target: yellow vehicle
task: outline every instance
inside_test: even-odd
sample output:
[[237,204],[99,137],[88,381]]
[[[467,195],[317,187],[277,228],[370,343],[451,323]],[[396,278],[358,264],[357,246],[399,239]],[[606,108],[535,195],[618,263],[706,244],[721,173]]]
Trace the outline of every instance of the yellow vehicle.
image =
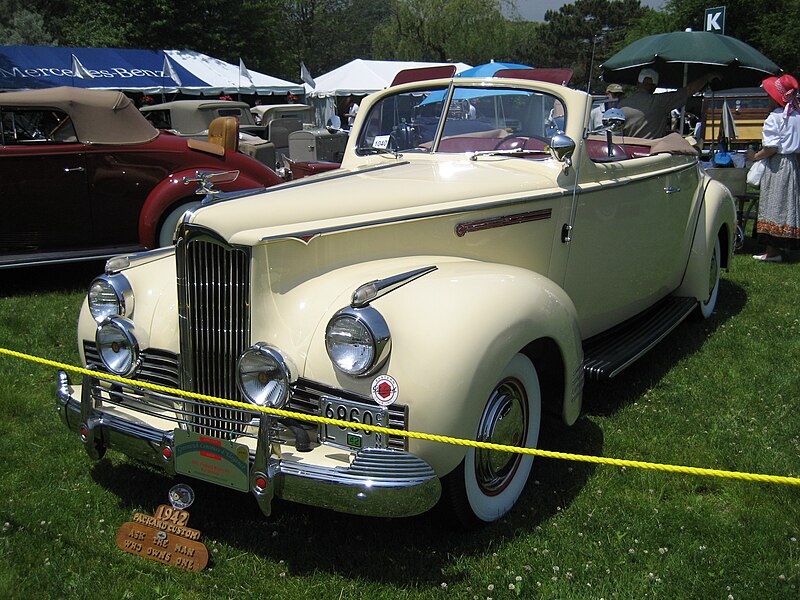
[[769,113],[768,104],[768,97],[763,88],[757,88],[740,88],[715,92],[713,97],[704,97],[702,110],[703,118],[703,148],[708,149],[715,145],[719,138],[722,127],[723,109],[726,101],[734,119],[738,135],[729,138],[729,150],[745,150],[753,144],[760,144],[762,136],[762,129],[763,123]]
[[[602,128],[590,132],[591,95],[564,86],[514,78],[460,78],[407,83],[365,97],[354,123],[340,169],[261,190],[211,198],[179,220],[174,248],[111,260],[91,285],[79,317],[78,341],[82,363],[102,372],[74,385],[60,373],[57,410],[94,460],[110,449],[158,466],[170,475],[200,479],[252,495],[267,516],[274,498],[363,515],[397,517],[422,513],[438,503],[466,526],[499,520],[519,499],[533,467],[533,457],[398,435],[403,430],[536,448],[545,411],[571,425],[580,417],[584,379],[608,380],[636,361],[690,314],[709,318],[720,292],[720,271],[730,264],[736,232],[735,206],[727,188],[708,177],[698,163],[697,151],[676,133],[655,141],[617,136],[626,118],[618,108],[605,111]],[[200,394],[238,400],[244,408],[147,389],[143,382],[155,382]],[[292,411],[292,418],[259,413],[260,407]],[[116,384],[103,375],[119,375],[134,380]],[[362,428],[366,424],[391,428],[382,432]],[[461,109],[468,103],[476,109],[474,118]]]

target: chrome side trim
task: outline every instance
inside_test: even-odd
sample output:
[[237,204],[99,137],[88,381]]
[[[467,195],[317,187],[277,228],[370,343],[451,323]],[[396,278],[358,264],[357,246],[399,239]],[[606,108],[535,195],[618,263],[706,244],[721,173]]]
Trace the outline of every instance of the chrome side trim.
[[328,181],[377,171],[402,165],[409,164],[408,160],[395,163],[371,166],[359,169],[345,170],[340,171],[334,170],[326,172],[317,177],[305,178],[290,181],[272,186],[268,188],[260,188],[257,190],[249,190],[242,192],[231,192],[227,194],[221,194],[212,200],[214,204],[235,199],[239,197],[249,196],[257,194],[265,194],[310,185],[322,181]]
[[125,269],[154,261],[174,252],[174,247],[169,246],[152,250],[132,254],[115,256],[111,258],[106,262],[105,269],[105,273],[110,274],[117,273]]
[[546,220],[551,218],[552,209],[547,209],[541,210],[502,216],[468,222],[460,223],[456,226],[455,230],[457,237],[462,237],[469,233],[523,223],[542,220]]

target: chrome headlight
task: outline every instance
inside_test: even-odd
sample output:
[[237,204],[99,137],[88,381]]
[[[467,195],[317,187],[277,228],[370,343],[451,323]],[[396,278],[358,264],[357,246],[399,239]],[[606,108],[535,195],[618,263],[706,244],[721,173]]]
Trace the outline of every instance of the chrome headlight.
[[362,308],[347,307],[337,312],[331,319],[327,325],[325,339],[327,352],[335,367],[349,375],[368,375],[380,368],[388,357],[391,346],[390,332],[386,321],[378,311],[370,305]]
[[134,296],[132,288],[126,277],[120,274],[104,274],[94,279],[90,286],[87,298],[89,309],[96,322],[100,323],[108,317],[119,316],[132,316],[134,305]]
[[238,360],[238,385],[240,390],[249,401],[257,406],[279,408],[285,404],[289,396],[290,386],[296,378],[297,371],[287,359],[275,348],[263,343],[258,343],[244,352]]
[[105,320],[98,326],[95,336],[97,348],[104,366],[113,374],[121,376],[127,376],[133,373],[138,366],[140,350],[139,343],[134,332],[135,327],[131,321],[123,317],[113,317]]

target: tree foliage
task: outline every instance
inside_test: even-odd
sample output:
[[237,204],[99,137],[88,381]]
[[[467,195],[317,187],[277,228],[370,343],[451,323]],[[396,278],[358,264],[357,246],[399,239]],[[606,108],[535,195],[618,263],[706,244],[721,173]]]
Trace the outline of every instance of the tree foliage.
[[371,0],[288,0],[283,3],[282,15],[283,41],[281,45],[284,54],[281,64],[285,71],[292,70],[292,79],[297,79],[298,64],[303,61],[313,75],[324,73],[357,58],[372,58],[372,31],[388,18],[385,5]]
[[[798,49],[797,35],[800,30],[800,0],[773,0],[769,2],[755,2],[743,0],[726,0],[725,34],[747,43],[760,51],[786,71],[797,74],[800,69],[800,53]],[[709,7],[705,0],[669,0],[664,9],[675,18],[678,31],[690,27],[695,30],[704,30],[704,10]]]
[[374,48],[376,57],[387,59],[418,60],[443,62],[458,61],[476,64],[487,62],[491,59],[506,60],[511,54],[510,21],[503,15],[501,2],[497,0],[392,0],[389,5],[390,18],[375,29]]
[[0,37],[5,45],[50,45],[54,43],[55,39],[48,29],[43,14],[34,6],[29,3],[16,0],[1,0],[0,5],[0,15],[4,15],[0,20]]
[[572,68],[575,72],[572,81],[573,86],[599,91],[603,85],[598,81],[599,71],[598,66],[619,48],[628,28],[646,13],[638,0],[577,0],[572,4],[568,4],[555,11],[547,11],[545,15],[546,25],[540,29],[536,44],[536,54],[541,57],[539,64],[556,67]]

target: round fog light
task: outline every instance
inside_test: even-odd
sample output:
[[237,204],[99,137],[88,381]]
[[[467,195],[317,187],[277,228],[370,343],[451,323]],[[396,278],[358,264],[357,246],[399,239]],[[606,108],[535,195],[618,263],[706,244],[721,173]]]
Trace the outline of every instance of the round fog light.
[[296,371],[292,367],[278,350],[266,344],[259,343],[244,352],[238,361],[238,384],[241,391],[248,400],[257,406],[279,408],[285,404],[288,399],[290,386],[294,379]]
[[132,373],[137,365],[139,353],[139,344],[135,336],[133,323],[121,317],[115,317],[104,321],[98,326],[95,337],[97,348],[104,366],[114,375],[126,376]]

